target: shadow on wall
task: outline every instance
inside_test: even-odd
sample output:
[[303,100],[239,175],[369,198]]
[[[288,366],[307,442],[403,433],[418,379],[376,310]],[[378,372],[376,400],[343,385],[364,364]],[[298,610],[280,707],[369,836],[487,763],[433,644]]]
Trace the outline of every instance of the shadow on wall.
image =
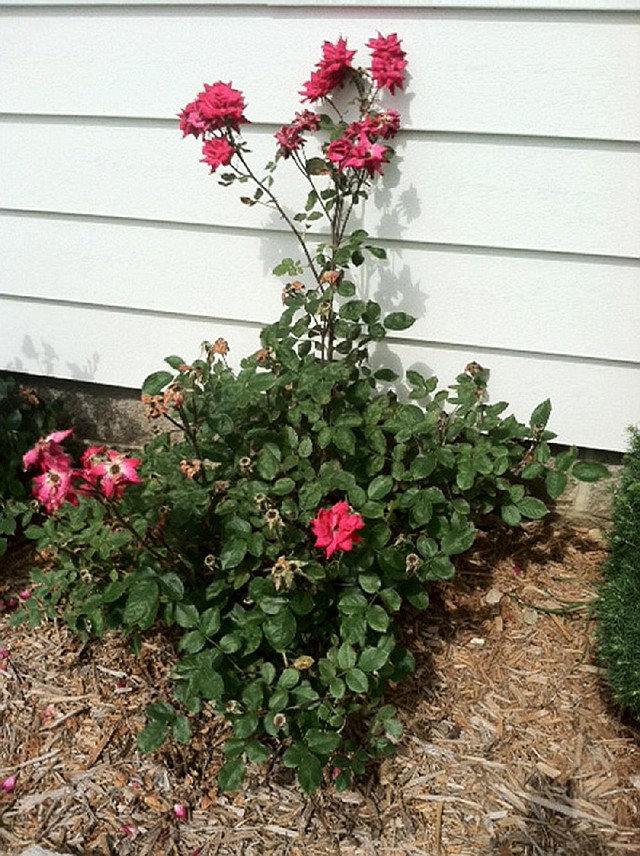
[[[31,335],[25,335],[21,347],[21,355],[17,356],[10,361],[7,367],[7,372],[17,372],[43,376],[54,376],[60,367],[60,358],[52,345],[42,341],[37,346]],[[95,379],[101,356],[95,351],[91,356],[87,358],[83,366],[72,362],[65,362],[66,369],[64,374],[70,374],[73,379],[80,381],[91,381]]]

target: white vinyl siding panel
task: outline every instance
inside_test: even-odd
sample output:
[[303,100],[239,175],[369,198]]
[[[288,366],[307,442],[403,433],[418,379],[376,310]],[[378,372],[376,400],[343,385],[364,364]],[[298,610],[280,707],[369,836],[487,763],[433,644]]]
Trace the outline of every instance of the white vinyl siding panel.
[[[419,316],[414,327],[377,348],[373,359],[434,372],[446,386],[471,358],[491,368],[491,400],[505,399],[522,419],[547,395],[554,401],[552,426],[562,440],[593,448],[624,449],[626,427],[640,416],[640,3],[539,2],[361,3],[179,3],[0,3],[0,243],[0,368],[135,388],[171,352],[193,359],[202,339],[228,338],[234,363],[257,346],[260,326],[280,312],[279,283],[269,272],[282,254],[296,255],[295,245],[277,218],[239,204],[237,189],[222,189],[199,161],[199,143],[181,139],[174,114],[208,82],[230,80],[245,92],[249,104],[247,136],[256,170],[273,155],[273,132],[300,107],[296,94],[318,57],[322,40],[344,35],[366,63],[365,41],[378,31],[399,33],[411,63],[407,92],[388,102],[402,113],[404,130],[398,139],[398,159],[371,197],[362,223],[390,253],[386,265],[365,265],[356,277],[360,294]],[[277,172],[282,198],[293,206],[300,189],[287,162]]]
[[[507,142],[435,140],[423,133],[397,146],[402,161],[387,170],[387,185],[373,193],[362,223],[371,233],[389,239],[631,257],[640,256],[640,150]],[[199,145],[190,137],[183,141],[173,125],[88,124],[55,121],[29,122],[0,122],[0,142],[12,167],[0,177],[0,204],[5,208],[106,215],[243,228],[286,230],[285,224],[259,206],[249,209],[239,203],[239,189],[222,189],[201,162]],[[282,199],[303,203],[307,192],[291,164],[284,162],[275,175]],[[259,170],[273,153],[273,139],[269,133],[249,132],[254,162]],[[48,142],[37,146],[37,157],[25,140]]]
[[640,141],[640,17],[597,14],[579,16],[509,13],[462,16],[449,10],[382,10],[373,18],[368,10],[213,8],[110,9],[41,9],[0,15],[0,108],[3,112],[171,119],[200,89],[203,81],[230,80],[245,92],[249,104],[247,115],[254,122],[283,123],[300,107],[296,91],[319,56],[321,40],[344,34],[352,47],[358,47],[357,62],[368,63],[365,41],[378,30],[400,32],[410,61],[408,91],[394,100],[403,117],[403,127],[425,130],[533,135]]

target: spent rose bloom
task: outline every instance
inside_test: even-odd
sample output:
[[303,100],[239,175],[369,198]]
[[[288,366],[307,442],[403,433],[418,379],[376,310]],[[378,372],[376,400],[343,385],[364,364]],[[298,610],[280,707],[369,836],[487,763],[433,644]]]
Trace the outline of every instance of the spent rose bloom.
[[101,491],[108,499],[114,496],[119,499],[127,485],[141,483],[142,480],[135,470],[142,463],[141,459],[129,458],[115,451],[107,451],[107,460],[101,461],[91,468],[88,473],[89,480],[95,480],[99,478]]
[[348,50],[346,40],[341,38],[334,44],[325,40],[322,47],[323,57],[316,65],[317,71],[312,72],[310,80],[305,83],[299,93],[303,96],[302,100],[312,102],[326,97],[329,93],[342,84],[348,71],[352,66],[352,61],[355,51]]
[[60,461],[70,462],[70,458],[59,445],[73,433],[73,429],[68,429],[51,433],[45,437],[38,440],[35,446],[22,456],[23,464],[25,470],[33,467],[40,466],[43,470],[52,462],[60,463]]
[[325,549],[327,558],[331,557],[336,550],[350,551],[355,543],[362,540],[355,532],[365,527],[364,521],[360,514],[351,514],[347,501],[341,501],[330,508],[319,510],[317,517],[311,521],[312,530],[316,538],[315,546]]
[[282,126],[278,132],[274,135],[279,145],[279,154],[286,159],[293,153],[305,145],[306,141],[301,135],[300,129],[294,124]]
[[385,37],[378,33],[378,38],[368,41],[366,46],[372,50],[371,76],[379,89],[388,88],[393,96],[396,87],[402,89],[404,82],[404,71],[407,65],[405,58],[406,54],[400,47],[401,42],[395,33]]
[[204,156],[201,161],[211,166],[211,172],[215,172],[218,167],[229,164],[236,150],[224,137],[213,137],[204,143],[202,151]]

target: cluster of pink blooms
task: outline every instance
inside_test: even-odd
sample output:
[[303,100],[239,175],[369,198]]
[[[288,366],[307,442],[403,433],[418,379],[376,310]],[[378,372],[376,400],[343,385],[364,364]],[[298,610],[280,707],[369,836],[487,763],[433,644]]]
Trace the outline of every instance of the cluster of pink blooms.
[[315,546],[325,549],[327,559],[331,557],[336,550],[349,551],[353,548],[354,543],[358,543],[362,539],[355,533],[364,527],[364,521],[361,515],[351,513],[347,501],[342,501],[335,504],[329,509],[320,509],[316,517],[309,522],[316,537]]
[[77,493],[100,493],[107,498],[119,498],[127,485],[142,482],[136,471],[141,459],[129,458],[103,446],[92,446],[85,451],[81,458],[81,468],[74,468],[70,455],[63,450],[61,443],[73,433],[73,428],[52,433],[37,442],[35,446],[23,456],[24,469],[39,468],[40,474],[33,479],[32,492],[48,513],[53,513],[65,503],[78,504]]
[[348,168],[359,170],[366,170],[371,177],[375,173],[382,174],[382,166],[386,161],[386,155],[388,148],[377,141],[381,138],[387,140],[395,136],[399,127],[399,114],[393,110],[389,110],[383,113],[370,113],[364,120],[351,123],[346,129],[341,137],[331,142],[327,149],[327,158],[332,162],[342,171]]
[[378,38],[370,40],[366,46],[372,50],[371,76],[379,89],[388,88],[391,94],[395,94],[395,87],[402,89],[404,84],[404,75],[407,62],[405,58],[406,54],[400,47],[401,43],[396,34],[391,34],[385,38],[378,32]]
[[[211,167],[212,173],[222,166],[229,165],[237,150],[232,133],[240,131],[240,125],[248,122],[244,114],[246,105],[242,92],[233,88],[231,84],[219,81],[211,85],[205,84],[203,91],[178,114],[183,137],[192,135],[203,140],[202,161]],[[348,168],[367,171],[369,175],[381,174],[387,148],[379,143],[379,139],[388,140],[398,132],[399,117],[396,111],[390,110],[383,113],[370,112],[366,118],[349,126],[342,137],[330,144],[327,156],[341,171]],[[343,85],[351,69],[355,51],[348,49],[346,39],[341,37],[334,43],[325,40],[322,47],[322,57],[300,92],[303,101],[314,102],[327,98],[332,92]],[[370,76],[377,90],[387,88],[392,95],[404,85],[405,70],[407,62],[396,33],[383,37],[379,32],[377,38],[370,39],[366,46],[371,50]],[[287,158],[305,145],[304,131],[315,132],[320,126],[320,116],[316,113],[307,110],[296,114],[294,121],[281,127],[275,134],[280,156]]]
[[242,92],[232,88],[231,84],[218,81],[212,85],[204,84],[204,91],[200,92],[194,101],[190,102],[179,115],[181,128],[184,137],[191,135],[197,138],[202,136],[204,140],[202,161],[210,165],[213,173],[219,166],[229,164],[236,150],[229,140],[228,131],[239,131],[240,125],[249,122],[244,115],[246,105]]

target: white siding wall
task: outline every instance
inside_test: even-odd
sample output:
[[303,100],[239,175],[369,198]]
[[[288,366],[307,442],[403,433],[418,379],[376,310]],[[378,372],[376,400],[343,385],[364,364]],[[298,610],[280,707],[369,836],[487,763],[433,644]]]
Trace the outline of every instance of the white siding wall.
[[[193,358],[202,339],[226,336],[237,359],[256,347],[259,326],[279,313],[279,285],[268,272],[290,242],[278,221],[238,203],[236,191],[221,189],[200,162],[197,142],[181,139],[174,115],[207,82],[230,80],[245,92],[253,125],[247,130],[258,167],[272,155],[272,133],[299,108],[296,92],[318,58],[321,41],[344,34],[365,63],[364,42],[378,31],[399,33],[409,56],[411,76],[406,93],[394,99],[407,127],[399,142],[400,168],[391,168],[364,215],[364,224],[389,250],[388,266],[364,271],[360,288],[386,305],[419,315],[418,324],[375,358],[434,371],[445,385],[473,358],[492,369],[491,398],[508,400],[521,418],[548,395],[555,405],[552,426],[562,441],[600,449],[624,449],[626,425],[640,420],[640,1],[506,0],[412,3],[395,0],[342,3],[127,3],[38,3],[15,0],[0,5],[0,274],[0,368],[135,388],[170,352]],[[284,198],[296,195],[287,163],[279,172]]]

